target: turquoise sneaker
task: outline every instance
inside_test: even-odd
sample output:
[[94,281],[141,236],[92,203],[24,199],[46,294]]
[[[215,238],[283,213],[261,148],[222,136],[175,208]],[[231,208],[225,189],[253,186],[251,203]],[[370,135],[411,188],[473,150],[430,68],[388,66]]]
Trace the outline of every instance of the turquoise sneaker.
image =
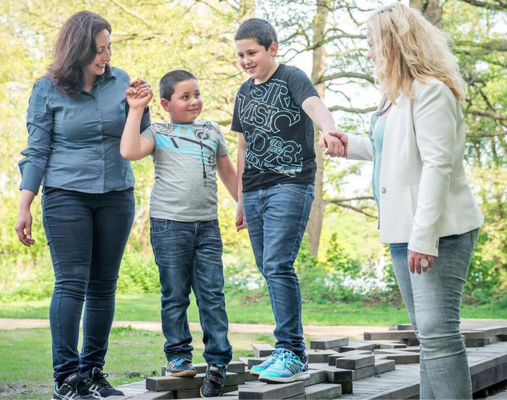
[[283,350],[274,363],[273,363],[259,375],[259,381],[270,383],[286,383],[296,381],[301,381],[309,379],[310,375],[308,372],[308,368],[307,363],[303,363],[292,351],[280,349]]
[[250,374],[255,375],[259,375],[263,372],[274,363],[277,359],[284,351],[284,349],[276,349],[278,350],[272,352],[271,357],[262,363],[258,365],[252,366],[250,370]]

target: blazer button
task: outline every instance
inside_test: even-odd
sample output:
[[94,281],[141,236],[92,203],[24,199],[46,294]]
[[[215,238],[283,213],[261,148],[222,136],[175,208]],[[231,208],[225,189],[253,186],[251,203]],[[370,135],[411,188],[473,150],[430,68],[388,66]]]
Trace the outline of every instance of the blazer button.
[[383,187],[381,190],[382,193],[386,193],[387,189],[386,191],[386,188]]

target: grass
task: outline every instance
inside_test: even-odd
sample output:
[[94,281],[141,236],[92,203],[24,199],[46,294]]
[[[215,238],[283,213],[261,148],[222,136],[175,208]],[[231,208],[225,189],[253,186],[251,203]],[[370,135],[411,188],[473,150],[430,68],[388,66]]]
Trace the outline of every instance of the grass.
[[[329,303],[325,304],[309,303],[303,303],[303,321],[305,325],[360,325],[383,326],[408,322],[408,317],[404,307],[395,307],[387,304],[375,305],[366,305],[360,302],[350,303]],[[248,323],[273,324],[274,322],[269,300],[265,295],[254,296],[238,295],[226,295],[227,309],[230,323]],[[126,321],[160,321],[160,294],[139,294],[131,295],[119,294],[117,298],[115,319]],[[0,303],[0,318],[32,318],[48,319],[49,300],[42,301],[27,301],[4,304]],[[463,305],[462,312],[462,318],[490,318],[507,319],[507,308],[497,304],[493,303],[484,305]],[[197,308],[193,300],[188,311],[189,322],[198,322],[199,318]]]
[[[45,399],[50,398],[53,388],[50,329],[18,329],[16,330],[0,330],[0,361],[0,398],[16,399]],[[128,328],[113,328],[110,337],[105,369],[109,374],[108,380],[115,386],[138,381],[147,377],[160,374],[160,368],[166,363],[163,351],[164,338],[161,334]],[[268,335],[240,334],[232,333],[229,338],[234,349],[234,359],[243,356],[252,356],[251,347],[252,343],[266,342],[271,343],[275,340]],[[202,355],[203,348],[201,332],[193,332],[194,340],[194,359],[196,363],[204,362]]]

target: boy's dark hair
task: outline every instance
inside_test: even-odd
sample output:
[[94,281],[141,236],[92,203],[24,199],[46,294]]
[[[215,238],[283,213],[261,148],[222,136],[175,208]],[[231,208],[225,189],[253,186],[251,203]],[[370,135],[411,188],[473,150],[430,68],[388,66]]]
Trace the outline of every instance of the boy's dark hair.
[[184,70],[173,70],[163,76],[159,84],[159,88],[160,98],[165,100],[171,101],[171,97],[175,90],[175,87],[178,83],[189,80],[193,80],[197,81],[196,77],[188,71]]
[[278,44],[278,40],[276,31],[273,27],[268,21],[258,18],[251,18],[246,20],[241,24],[236,33],[234,39],[236,41],[246,39],[255,39],[257,43],[265,47],[267,51],[273,42]]
[[[92,63],[97,54],[97,47],[95,36],[104,29],[111,33],[111,26],[107,20],[95,13],[88,11],[82,11],[74,14],[65,22],[59,32],[54,48],[54,58],[52,63],[49,67],[46,74],[56,86],[57,86],[66,94],[71,97],[76,97],[85,86],[85,76],[83,68]],[[109,65],[106,65],[106,74],[110,69]]]

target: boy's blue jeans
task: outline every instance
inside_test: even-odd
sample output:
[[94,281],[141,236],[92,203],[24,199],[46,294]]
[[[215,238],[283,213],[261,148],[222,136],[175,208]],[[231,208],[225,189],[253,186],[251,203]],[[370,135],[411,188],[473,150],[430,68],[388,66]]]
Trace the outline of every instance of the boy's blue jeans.
[[274,335],[277,341],[275,347],[291,350],[298,356],[304,355],[305,349],[303,334],[300,284],[293,266],[299,251],[309,217],[314,197],[314,184],[279,184],[268,188],[243,193],[244,212],[249,235],[257,266],[266,280],[276,324]]
[[407,243],[391,244],[390,248],[395,273],[404,302],[408,310],[410,319],[421,345],[420,376],[420,399],[472,399],[472,387],[465,344],[459,329],[462,294],[474,247],[480,230],[476,229],[464,234],[439,238],[439,256],[435,258],[434,267],[419,275],[409,273]]
[[[134,218],[135,204],[133,189],[118,192],[114,191],[102,194],[91,194],[46,187],[43,192],[43,222],[52,260],[55,277],[55,284],[49,312],[52,342],[54,377],[56,382],[61,382],[69,375],[79,370],[86,376],[90,374],[93,367],[103,367],[108,345],[108,340],[115,309],[115,292],[121,260]],[[85,307],[83,322],[83,342],[81,354],[78,353],[79,327],[84,303]]]
[[223,293],[224,280],[222,258],[223,247],[218,220],[195,222],[182,222],[151,218],[151,241],[155,257],[155,261],[159,269],[161,287],[161,316],[163,333],[166,339],[164,350],[168,361],[181,357],[192,359],[192,339],[187,318],[187,309],[190,303],[189,295],[193,288],[199,312],[201,325],[203,332],[203,341],[205,346],[204,357],[207,363],[227,365],[232,358],[232,348],[228,339],[228,320],[225,307],[225,297]]

